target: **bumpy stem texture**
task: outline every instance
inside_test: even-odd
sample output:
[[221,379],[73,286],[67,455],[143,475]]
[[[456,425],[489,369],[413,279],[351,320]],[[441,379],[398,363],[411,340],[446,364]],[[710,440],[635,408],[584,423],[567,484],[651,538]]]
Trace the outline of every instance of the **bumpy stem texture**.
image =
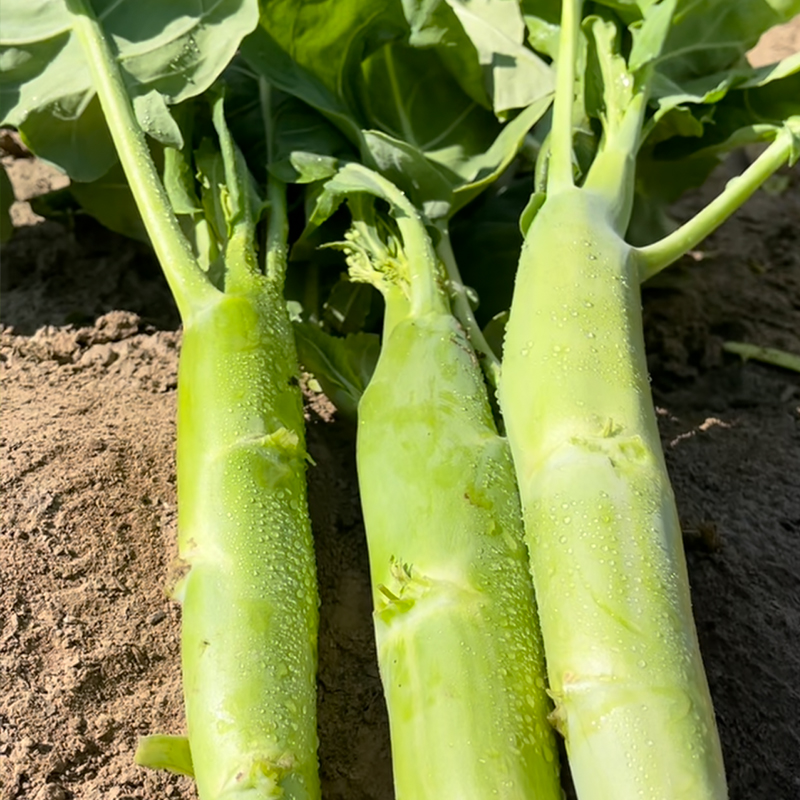
[[189,742],[200,798],[218,800],[225,798],[314,800],[319,797],[316,752],[316,704],[317,600],[312,538],[306,507],[304,424],[292,335],[281,297],[264,290],[250,295],[224,295],[203,314],[194,316],[185,326],[179,376],[178,451],[179,553],[188,570],[177,593],[183,604],[183,672]]
[[646,372],[637,270],[629,248],[614,231],[605,200],[578,188],[549,197],[530,227],[522,253],[506,340],[500,398],[519,482],[556,722],[565,738],[572,773],[580,800],[720,800],[726,793],[720,746],[691,612],[688,580],[677,513],[663,458]]
[[[107,39],[87,0],[67,0],[75,31],[85,50],[105,116],[138,208],[181,312],[184,328],[179,377],[178,451],[179,553],[186,572],[175,592],[183,604],[182,659],[190,758],[176,741],[171,750],[181,753],[180,764],[164,762],[166,767],[194,772],[201,800],[317,800],[320,795],[317,767],[316,706],[317,600],[313,548],[306,503],[304,423],[294,340],[281,291],[285,254],[283,206],[274,214],[268,276],[257,275],[247,222],[226,249],[228,295],[215,290],[199,268],[177,222],[154,165]],[[237,156],[222,124],[220,135],[231,165]]]
[[557,757],[550,725],[541,651],[512,468],[506,443],[496,433],[478,363],[458,323],[447,313],[426,313],[393,320],[386,334],[378,366],[360,404],[357,449],[359,478],[370,555],[379,664],[389,713],[397,800],[524,800],[559,800]]

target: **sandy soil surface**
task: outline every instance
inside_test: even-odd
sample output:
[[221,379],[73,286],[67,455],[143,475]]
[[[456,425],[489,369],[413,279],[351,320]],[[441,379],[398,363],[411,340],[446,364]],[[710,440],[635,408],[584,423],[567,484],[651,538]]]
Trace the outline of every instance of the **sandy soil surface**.
[[[166,595],[176,553],[174,447],[178,319],[159,271],[145,247],[115,237],[83,219],[70,229],[51,222],[23,225],[2,252],[3,297],[0,366],[3,390],[0,446],[0,796],[5,800],[120,800],[168,798],[187,800],[195,796],[191,781],[142,770],[131,762],[137,736],[155,731],[181,733],[183,724],[179,672],[179,609]],[[800,173],[795,167],[782,194],[760,193],[695,254],[644,291],[645,325],[664,445],[685,531],[696,619],[723,742],[732,800],[795,800],[800,787],[800,376],[723,353],[722,341],[736,339],[800,352]],[[322,600],[319,679],[320,758],[325,800],[390,800],[392,794],[386,719],[372,641],[367,561],[355,479],[352,429],[318,396],[308,405],[309,447],[317,466],[308,472]],[[18,184],[20,197],[48,179],[34,174]],[[695,195],[678,212],[687,214],[704,200]],[[22,206],[16,222],[37,222]]]

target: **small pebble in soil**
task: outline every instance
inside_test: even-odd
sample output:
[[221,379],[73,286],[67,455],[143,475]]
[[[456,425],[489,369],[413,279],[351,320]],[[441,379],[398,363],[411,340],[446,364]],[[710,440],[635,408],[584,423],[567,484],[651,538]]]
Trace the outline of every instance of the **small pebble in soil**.
[[37,793],[35,796],[35,800],[66,800],[66,794],[63,788],[57,784],[53,783],[47,783]]
[[95,718],[94,723],[95,735],[97,739],[106,743],[110,741],[114,738],[115,729],[115,724],[113,718],[106,714],[101,713]]
[[48,766],[49,772],[48,779],[50,779],[54,776],[65,773],[68,768],[67,762],[61,757],[56,755],[50,759]]

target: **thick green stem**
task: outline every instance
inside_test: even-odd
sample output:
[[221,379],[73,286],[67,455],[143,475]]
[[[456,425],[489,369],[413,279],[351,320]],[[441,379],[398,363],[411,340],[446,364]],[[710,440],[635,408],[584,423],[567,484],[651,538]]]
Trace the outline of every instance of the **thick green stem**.
[[620,124],[611,130],[604,132],[604,137],[599,150],[590,168],[584,183],[584,189],[604,198],[606,211],[616,232],[623,233],[627,229],[633,207],[636,157],[639,148],[641,128],[647,105],[647,90],[643,87],[632,99],[630,104],[625,111]]
[[636,259],[612,225],[604,199],[578,188],[549,197],[529,228],[521,257],[505,345],[500,400],[517,472],[557,725],[565,738],[572,773],[580,800],[637,800],[643,796],[667,800],[721,800],[727,796],[721,752],[691,612],[688,580],[677,513],[663,458],[647,376]]
[[[544,684],[542,654],[511,463],[506,443],[498,436],[477,359],[442,290],[441,266],[420,215],[399,191],[382,177],[365,171],[358,179],[370,192],[390,202],[402,239],[402,254],[390,247],[398,262],[384,274],[381,261],[389,258],[384,243],[369,233],[376,230],[371,204],[350,201],[360,235],[353,240],[373,264],[386,304],[383,342],[377,367],[360,401],[357,453],[360,488],[370,557],[378,657],[389,715],[397,800],[487,800],[557,800],[560,796],[556,752],[547,716],[549,705]],[[341,180],[352,185],[354,167],[348,166]]]
[[402,237],[404,250],[410,269],[410,289],[411,313],[418,316],[427,313],[445,313],[449,311],[439,276],[438,260],[420,215],[412,206],[395,217]]
[[316,753],[316,668],[317,600],[313,548],[306,504],[304,424],[292,334],[281,296],[270,292],[262,275],[260,292],[222,296],[185,325],[180,364],[178,427],[179,554],[189,570],[176,593],[183,605],[183,669],[188,735],[199,795],[206,800],[246,797],[261,800],[319,800]]
[[744,173],[730,180],[721,194],[690,220],[673,232],[656,243],[635,250],[635,257],[639,265],[639,278],[642,282],[652,277],[677,260],[698,244],[735,212],[774,172],[789,160],[796,145],[791,130],[782,129],[775,140]]
[[378,657],[389,714],[397,800],[488,800],[557,800],[561,797],[552,731],[547,720],[549,705],[545,690],[542,658],[513,474],[506,443],[496,433],[481,373],[460,327],[450,314],[410,314],[404,297],[387,294],[387,304],[400,304],[387,315],[396,320],[386,333],[377,369],[359,405],[358,471],[371,565]]
[[139,760],[194,774],[202,800],[231,800],[246,797],[256,800],[319,800],[316,752],[316,666],[317,598],[312,540],[306,502],[304,424],[293,337],[281,292],[286,230],[279,201],[275,206],[270,279],[258,273],[252,237],[255,222],[249,206],[247,174],[225,125],[220,100],[214,109],[231,201],[230,237],[226,247],[226,294],[215,289],[198,266],[165,194],[105,35],[85,0],[68,0],[74,28],[86,52],[100,101],[130,186],[184,321],[179,377],[178,444],[179,556],[187,571],[175,591],[183,606],[182,654],[188,740],[151,739],[139,752]]
[[410,304],[406,295],[400,287],[393,285],[387,285],[380,288],[384,298],[385,306],[382,330],[382,334],[384,341],[388,341],[389,337],[396,326],[408,318],[410,311]]
[[578,47],[582,0],[564,0],[562,4],[561,25],[557,63],[556,90],[553,113],[553,124],[550,136],[551,150],[549,163],[547,188],[549,193],[564,190],[574,184],[573,169],[573,127],[572,123],[575,92],[575,64]]
[[197,264],[191,247],[182,232],[152,160],[144,134],[137,120],[117,62],[102,28],[87,0],[66,0],[74,30],[84,50],[94,83],[113,141],[144,224],[184,321],[195,310],[214,299],[216,291]]
[[440,236],[436,251],[443,265],[453,298],[453,310],[456,317],[464,328],[471,343],[478,356],[487,379],[493,388],[497,389],[500,377],[500,362],[486,340],[481,329],[476,320],[453,252],[447,222],[438,222],[437,227]]

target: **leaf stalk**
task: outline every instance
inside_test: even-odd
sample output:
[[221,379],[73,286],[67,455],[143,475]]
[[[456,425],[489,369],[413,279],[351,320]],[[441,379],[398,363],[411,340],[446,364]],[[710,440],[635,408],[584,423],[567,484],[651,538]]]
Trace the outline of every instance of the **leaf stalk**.
[[67,0],[67,6],[76,36],[82,45],[103,112],[136,203],[183,320],[218,294],[197,263],[189,243],[183,234],[152,159],[143,131],[135,115],[120,69],[103,29],[88,0]]
[[774,142],[740,175],[730,180],[721,194],[691,219],[672,233],[653,244],[634,250],[634,257],[639,261],[639,278],[642,283],[657,274],[691,250],[725,221],[779,168],[791,158],[795,146],[793,134],[787,127],[778,132]]
[[572,130],[572,122],[574,98],[575,64],[577,52],[582,4],[582,0],[565,0],[562,5],[561,28],[559,40],[556,76],[556,89],[553,114],[552,142],[547,185],[548,193],[561,191],[574,185],[573,171]]
[[474,315],[453,251],[447,224],[442,221],[437,224],[437,229],[440,235],[436,250],[439,257],[444,266],[446,275],[453,297],[453,309],[456,317],[464,328],[473,347],[478,355],[485,375],[492,387],[496,390],[499,386],[501,367],[499,359],[488,343]]

